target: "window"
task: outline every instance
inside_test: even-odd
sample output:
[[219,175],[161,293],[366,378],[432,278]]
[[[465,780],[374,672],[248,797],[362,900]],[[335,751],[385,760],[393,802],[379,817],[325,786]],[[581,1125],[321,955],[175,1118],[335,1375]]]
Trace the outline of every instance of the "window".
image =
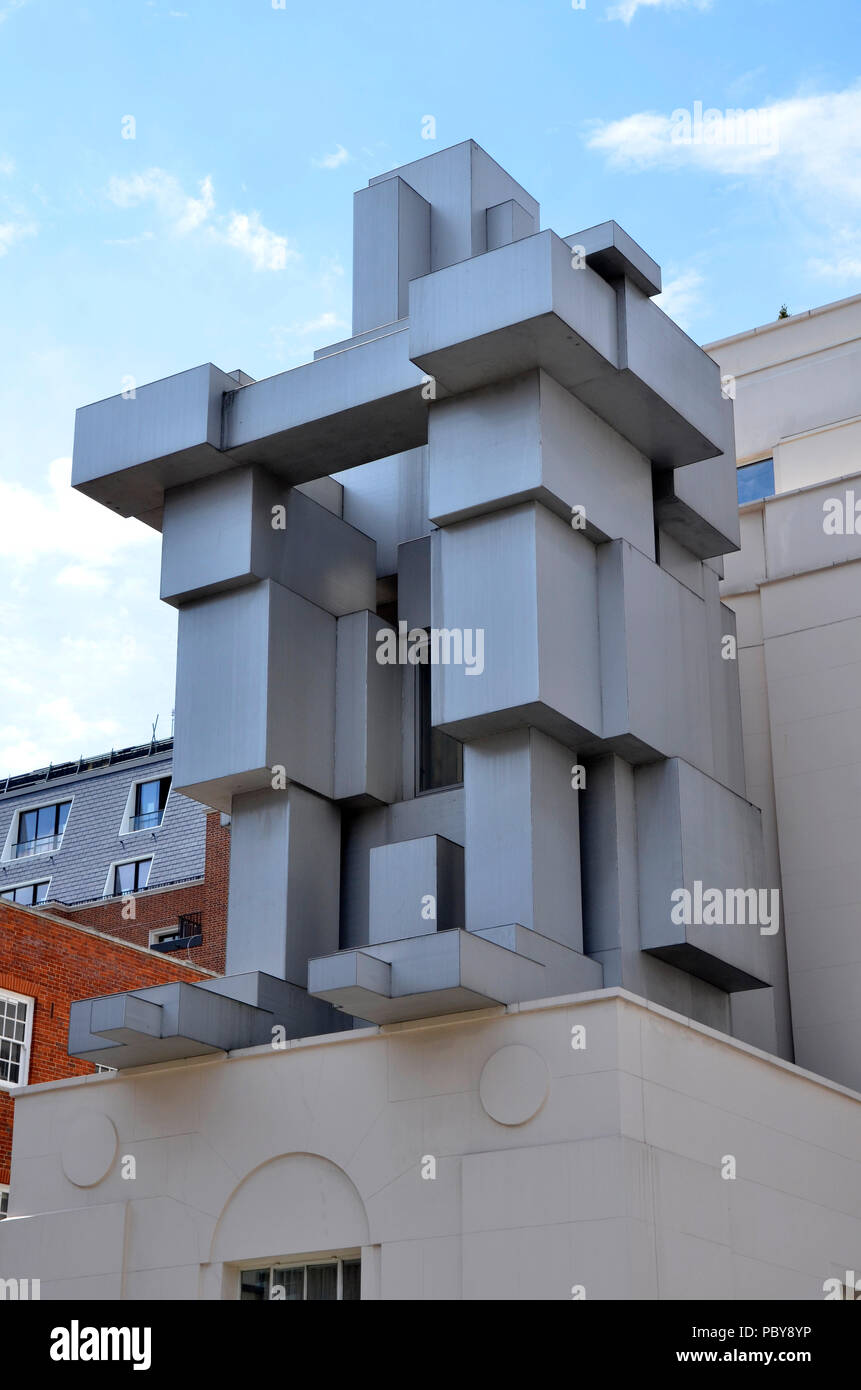
[[149,933],[149,948],[159,951],[167,951],[197,946],[202,943],[202,912],[179,914],[176,923],[166,926],[152,928]]
[[0,1086],[12,1086],[25,1085],[27,1081],[34,1000],[28,997],[16,995],[0,989]]
[[100,1064],[95,1064],[95,1070],[96,1074],[116,1074],[117,1069],[112,1067]]
[[242,1271],[240,1277],[240,1301],[344,1301],[360,1299],[360,1282],[361,1260],[355,1258],[335,1259],[312,1263],[259,1268]]
[[6,1185],[0,1185],[0,1220],[4,1220],[8,1215],[8,1207],[10,1188]]
[[431,721],[431,663],[416,665],[418,718],[417,741],[417,788],[419,792],[432,791],[459,784],[463,781],[463,749],[461,743],[444,732],[433,727]]
[[147,885],[150,869],[153,861],[151,857],[114,865],[112,874],[109,878],[106,892],[106,896],[126,896],[137,891],[144,889]]
[[134,788],[134,800],[128,827],[129,832],[156,828],[161,825],[171,785],[171,777],[161,778],[136,784]]
[[68,817],[71,801],[67,801],[20,812],[18,818],[17,837],[13,852],[13,858],[19,858],[53,851],[59,848]]
[[737,469],[738,502],[740,506],[766,497],[773,496],[775,491],[773,459],[769,458]]
[[50,879],[36,883],[31,883],[17,886],[11,889],[5,890],[0,894],[0,898],[23,905],[30,906],[37,905],[46,901]]

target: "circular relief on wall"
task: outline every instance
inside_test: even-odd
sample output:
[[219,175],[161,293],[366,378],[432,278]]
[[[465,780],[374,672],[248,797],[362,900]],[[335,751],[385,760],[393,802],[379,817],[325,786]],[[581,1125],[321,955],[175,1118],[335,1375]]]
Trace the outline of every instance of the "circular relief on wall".
[[86,1112],[76,1115],[68,1121],[64,1128],[60,1154],[63,1172],[70,1182],[80,1187],[91,1187],[100,1182],[109,1172],[114,1162],[118,1145],[117,1131],[109,1117],[101,1113]]
[[488,1059],[482,1071],[479,1084],[479,1094],[482,1105],[487,1114],[498,1123],[512,1126],[525,1123],[539,1111],[549,1093],[550,1081],[549,1069],[543,1057],[533,1049],[525,1045],[513,1044],[501,1048]]

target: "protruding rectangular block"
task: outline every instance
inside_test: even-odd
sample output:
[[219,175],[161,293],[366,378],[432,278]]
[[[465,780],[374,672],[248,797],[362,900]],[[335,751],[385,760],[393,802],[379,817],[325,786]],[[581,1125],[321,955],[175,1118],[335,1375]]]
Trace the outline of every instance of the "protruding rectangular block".
[[233,795],[272,785],[275,777],[297,782],[330,797],[333,793],[336,641],[336,620],[323,609],[269,580],[182,606],[180,611],[175,717],[174,789],[229,814]]
[[[451,930],[376,945],[309,961],[309,992],[359,1017],[383,1024],[483,1008],[494,1004],[546,997],[546,968],[534,958],[523,956],[467,931]],[[363,957],[373,957],[390,967],[390,975],[370,969]]]
[[269,789],[235,797],[232,822],[226,970],[228,975],[259,970],[306,988],[308,958],[338,949],[340,877],[340,811],[330,802],[295,785],[283,791]]
[[164,489],[233,467],[231,459],[222,452],[222,403],[225,392],[236,390],[236,381],[209,363],[149,384],[134,387],[114,397],[77,409],[72,474],[72,486],[124,516],[139,516],[160,510]]
[[468,258],[481,255],[487,248],[487,209],[515,199],[532,221],[531,231],[538,231],[540,207],[533,197],[474,141],[466,140],[457,145],[439,150],[370,180],[370,187],[376,187],[400,176],[431,205],[431,270],[437,270]]
[[[657,468],[676,468],[724,454],[733,453],[732,403],[722,397],[720,368],[628,277],[617,282],[619,336],[618,375],[591,379],[577,394],[596,412],[612,422],[647,454]],[[623,415],[616,416],[622,393],[626,396]]]
[[375,606],[376,547],[372,540],[297,488],[287,488],[263,468],[252,465],[168,491],[164,499],[161,598],[176,606],[204,596],[269,578],[337,616]]
[[600,658],[603,716],[603,744],[633,763],[642,762],[656,755],[678,755],[709,773],[713,770],[706,613],[704,603],[690,589],[623,541],[598,547]]
[[543,371],[538,371],[434,404],[429,412],[429,517],[440,526],[528,500],[537,500],[571,524],[575,507],[583,509],[586,536],[597,541],[622,537],[653,558],[652,477],[651,462],[619,434]]
[[472,738],[531,725],[572,746],[589,737],[600,737],[602,722],[599,674],[596,548],[586,537],[539,504],[530,503],[447,527],[432,536],[432,627],[463,633],[464,653],[469,633],[482,662],[434,665],[431,670],[433,723],[458,738]]
[[468,930],[477,931],[514,921],[578,952],[582,952],[578,791],[572,789],[571,768],[576,759],[570,750],[531,728],[466,743],[464,750],[464,777],[466,812],[466,909]]
[[615,221],[610,220],[563,238],[568,246],[580,249],[587,264],[608,280],[614,281],[626,275],[642,292],[651,297],[661,292],[661,268]]
[[405,317],[408,312],[408,288],[410,279],[429,273],[430,267],[430,229],[431,209],[429,203],[404,180],[396,177],[360,190],[353,197],[353,334],[357,335]]
[[413,282],[410,289],[410,358],[451,392],[475,389],[540,366],[571,390],[604,369],[615,369],[619,357],[615,291],[587,267],[575,273],[571,268],[569,248],[549,230],[450,266]]
[[[773,922],[750,921],[753,902],[758,917],[762,890],[767,917],[778,897],[763,880],[762,841],[758,809],[681,760],[673,758],[635,770],[639,876],[641,948],[727,991],[754,989],[776,982],[775,968],[783,949],[772,950],[779,926],[779,910]],[[709,890],[719,891],[721,908],[703,906],[703,897]],[[689,893],[689,921],[685,923],[686,906],[681,891]],[[744,911],[746,924],[737,924]]]
[[377,633],[388,629],[388,624],[371,612],[359,612],[338,619],[337,629],[335,764],[334,799],[358,805],[391,804],[399,799],[401,774],[401,718],[402,668],[397,665],[379,663]]
[[533,234],[537,229],[535,218],[516,199],[510,199],[487,209],[486,215],[487,223],[487,251],[493,250]]
[[736,469],[734,452],[688,465],[673,471],[663,470],[656,475],[655,516],[660,525],[680,543],[700,558],[713,558],[740,549],[740,537]]
[[462,847],[438,835],[434,835],[372,848],[370,852],[370,868],[369,939],[371,943],[386,942],[464,926],[464,852]]

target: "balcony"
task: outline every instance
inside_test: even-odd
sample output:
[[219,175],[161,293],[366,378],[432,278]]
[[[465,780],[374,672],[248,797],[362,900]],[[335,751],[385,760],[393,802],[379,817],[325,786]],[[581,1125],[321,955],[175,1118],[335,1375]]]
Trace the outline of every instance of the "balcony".
[[157,828],[161,825],[164,813],[163,809],[153,811],[130,817],[129,828],[129,832]]
[[202,913],[197,912],[179,915],[174,930],[175,934],[163,937],[157,941],[151,942],[150,949],[162,953],[167,953],[177,950],[195,947],[202,944]]
[[13,857],[17,859],[56,851],[60,846],[62,839],[62,834],[57,835],[45,836],[28,841],[16,843],[13,847]]

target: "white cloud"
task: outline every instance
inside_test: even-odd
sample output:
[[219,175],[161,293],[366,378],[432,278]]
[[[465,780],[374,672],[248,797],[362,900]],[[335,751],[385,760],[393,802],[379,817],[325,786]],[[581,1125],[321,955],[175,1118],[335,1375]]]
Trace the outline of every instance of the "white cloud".
[[698,270],[690,268],[665,281],[661,295],[655,297],[654,302],[670,317],[685,329],[701,305],[704,278]]
[[225,230],[221,235],[224,241],[247,256],[256,270],[282,270],[289,260],[296,259],[298,254],[288,246],[287,238],[274,233],[263,226],[257,213],[245,214],[233,212],[230,216]]
[[[161,169],[153,168],[144,173],[110,180],[107,192],[111,201],[121,208],[135,207],[148,202],[154,205],[174,235],[185,236],[199,229],[204,229],[213,240],[234,248],[247,257],[256,270],[282,270],[290,260],[298,259],[298,253],[290,247],[286,237],[273,232],[263,225],[258,212],[244,213],[233,211],[215,216],[215,197],[212,179],[208,175],[199,183],[199,197],[187,195],[176,177]],[[145,232],[138,238],[117,239],[115,244],[124,244],[151,237],[152,233]]]
[[158,602],[159,536],[133,519],[127,521],[70,489],[70,459],[53,461],[46,475],[27,485],[0,480],[0,629],[3,633],[3,659],[0,674],[0,778],[86,753],[92,754],[147,739],[155,713],[162,712],[161,724],[169,728],[173,690],[176,614]]
[[319,159],[312,159],[312,163],[315,167],[323,169],[332,170],[336,169],[349,161],[351,157],[348,151],[341,144],[337,144],[335,152],[323,156]]
[[6,255],[12,246],[23,239],[37,235],[38,228],[35,223],[23,221],[25,222],[10,222],[0,223],[0,256]]
[[178,235],[186,234],[202,224],[214,207],[214,194],[210,175],[199,182],[200,197],[196,198],[186,195],[177,179],[162,169],[152,168],[144,172],[123,178],[113,177],[108,184],[108,197],[120,208],[134,207],[146,202],[152,202]]
[[14,171],[16,166],[14,160],[8,156],[0,156],[0,174],[5,175],[11,175]]
[[611,167],[636,172],[648,170],[690,171],[747,180],[756,192],[765,191],[772,203],[785,208],[787,218],[795,218],[801,207],[812,235],[823,252],[807,262],[813,274],[851,281],[858,278],[861,255],[859,212],[861,206],[861,83],[844,90],[787,98],[742,114],[735,110],[711,115],[700,108],[701,124],[696,132],[693,103],[689,113],[691,138],[686,139],[682,108],[668,115],[652,112],[636,113],[613,122],[593,124],[586,138],[588,147],[604,154]]
[[140,523],[122,518],[73,490],[70,485],[71,463],[70,458],[58,458],[48,468],[48,491],[36,491],[17,483],[0,480],[0,550],[5,558],[14,559],[24,572],[46,558],[69,560],[75,565],[92,568],[96,556],[100,565],[109,567],[117,563],[122,552],[130,548],[158,544],[156,534]]
[[[861,204],[861,84],[843,91],[790,98],[757,108],[755,122],[748,116],[743,126],[736,120],[716,125],[715,130],[723,130],[723,140],[710,140],[704,128],[701,138],[679,139],[680,121],[676,113],[639,112],[614,122],[595,124],[587,138],[588,147],[604,153],[611,166],[630,170],[695,168],[724,174],[765,176],[817,197],[827,194]],[[745,130],[760,139],[738,139]]]
[[711,0],[620,0],[620,3],[610,6],[607,11],[607,18],[611,20],[620,20],[628,26],[640,8],[657,8],[672,9],[693,8],[699,10],[705,10],[710,8]]

